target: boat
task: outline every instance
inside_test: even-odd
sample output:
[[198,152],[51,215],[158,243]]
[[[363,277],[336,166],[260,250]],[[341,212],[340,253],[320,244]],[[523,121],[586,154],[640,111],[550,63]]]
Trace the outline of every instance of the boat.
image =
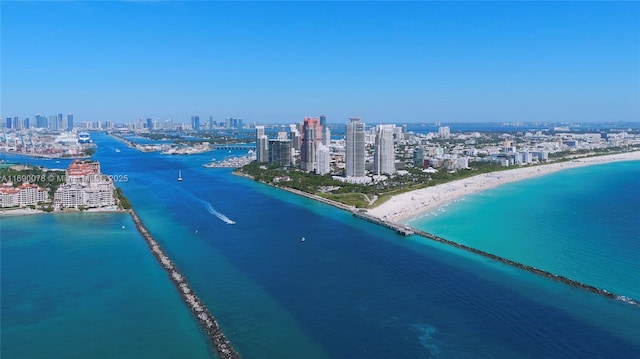
[[181,174],[181,170],[179,170],[179,174],[177,180],[179,181],[183,181],[182,175]]
[[305,237],[302,237],[301,240],[303,243],[305,241]]
[[85,132],[82,132],[78,134],[77,139],[78,143],[90,143],[91,141],[91,139],[89,133]]
[[116,147],[115,152],[120,152],[120,150],[121,149],[117,148]]

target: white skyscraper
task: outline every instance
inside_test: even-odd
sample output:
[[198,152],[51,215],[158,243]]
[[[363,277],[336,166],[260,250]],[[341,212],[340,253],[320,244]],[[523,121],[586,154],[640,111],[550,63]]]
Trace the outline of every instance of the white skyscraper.
[[331,159],[330,154],[330,148],[319,142],[316,151],[316,174],[322,175],[326,174],[330,172],[330,163]]
[[269,157],[268,150],[268,139],[265,134],[265,130],[264,126],[256,126],[256,157],[259,163],[264,163],[268,162]]
[[346,147],[345,152],[345,167],[346,171],[345,173],[347,177],[365,177],[365,124],[358,118],[350,118],[346,126],[346,136],[345,143]]
[[376,128],[375,147],[374,158],[374,172],[376,175],[387,174],[391,174],[395,173],[394,135],[395,127],[394,125],[378,125]]

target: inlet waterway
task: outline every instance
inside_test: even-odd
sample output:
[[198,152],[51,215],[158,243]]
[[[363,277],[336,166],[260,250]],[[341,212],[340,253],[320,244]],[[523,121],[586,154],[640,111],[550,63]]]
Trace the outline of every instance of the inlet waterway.
[[[496,357],[525,358],[572,357],[640,357],[640,309],[444,245],[426,243],[417,236],[403,237],[392,231],[354,217],[348,212],[231,174],[229,169],[208,169],[200,166],[213,158],[220,159],[225,155],[214,152],[190,156],[170,156],[136,151],[105,135],[95,134],[99,146],[96,156],[106,174],[128,174],[129,181],[121,185],[147,228],[189,280],[190,285],[215,316],[220,326],[243,358],[278,358],[282,357],[335,358]],[[207,342],[170,282],[147,249],[141,256],[151,269],[161,274],[168,298],[173,298],[177,309],[193,329],[187,337],[199,341],[203,351],[188,357],[208,357]],[[3,228],[2,270],[15,271],[6,265],[8,255],[19,261],[24,252],[39,252],[26,240],[23,253],[5,252]],[[3,311],[2,350],[5,357],[6,330],[16,330],[16,321],[5,324],[5,279],[2,286]],[[51,287],[45,282],[35,282],[28,291],[44,291],[73,284],[61,282]],[[105,356],[117,357],[118,337],[110,336],[113,347],[100,346]],[[236,224],[230,225],[208,211],[202,200]],[[3,223],[13,227],[24,219],[2,218]],[[68,224],[57,227],[73,233],[74,225]],[[143,326],[145,321],[127,324],[119,317],[121,325]],[[55,244],[64,238],[55,234],[49,241]],[[32,216],[34,221],[44,221],[48,216]],[[178,170],[182,170],[183,182],[176,181]],[[138,246],[147,246],[138,234]],[[25,312],[12,314],[19,319]],[[176,357],[150,354],[141,356]],[[170,326],[161,328],[172,334]],[[60,353],[51,357],[70,357]]]

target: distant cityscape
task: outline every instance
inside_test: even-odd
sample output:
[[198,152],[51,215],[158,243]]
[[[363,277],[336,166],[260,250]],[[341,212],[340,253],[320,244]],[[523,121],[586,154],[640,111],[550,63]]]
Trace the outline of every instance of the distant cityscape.
[[[2,136],[0,140],[0,151],[47,157],[90,157],[95,146],[88,135],[90,131],[108,131],[128,145],[143,151],[160,151],[165,154],[191,154],[211,151],[223,145],[210,135],[231,130],[244,131],[244,139],[236,135],[236,141],[245,141],[245,148],[251,149],[248,160],[256,159],[258,163],[295,168],[320,175],[330,175],[337,181],[362,184],[386,181],[390,176],[407,174],[407,169],[456,171],[469,168],[472,162],[490,162],[504,166],[523,165],[548,161],[550,155],[563,152],[589,151],[640,145],[640,131],[636,129],[621,130],[603,127],[595,131],[571,131],[567,125],[547,125],[547,129],[501,133],[474,131],[452,132],[449,126],[438,126],[436,131],[426,133],[409,131],[407,124],[377,124],[368,127],[362,119],[355,117],[347,119],[345,125],[328,125],[326,115],[305,118],[300,122],[287,125],[269,125],[247,124],[240,118],[229,117],[222,121],[215,121],[212,115],[202,123],[198,115],[192,115],[189,122],[174,123],[171,119],[165,121],[149,118],[140,118],[137,122],[117,124],[110,121],[74,123],[74,114],[44,116],[36,114],[33,122],[29,118],[7,117],[2,123]],[[187,142],[179,145],[151,143],[137,144],[124,137],[128,132],[150,137],[173,134],[174,138]],[[206,167],[239,166],[248,163],[246,159],[241,161],[225,160],[224,164],[210,162]],[[254,131],[255,137],[247,136],[247,131]],[[339,134],[332,137],[332,130]]]

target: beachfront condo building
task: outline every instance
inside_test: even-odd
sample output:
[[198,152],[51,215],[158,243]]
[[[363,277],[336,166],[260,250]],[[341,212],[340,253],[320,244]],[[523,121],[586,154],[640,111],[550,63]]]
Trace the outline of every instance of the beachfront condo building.
[[349,118],[349,122],[346,126],[345,151],[345,173],[346,177],[365,177],[365,125],[360,118]]
[[302,134],[300,154],[300,166],[302,170],[309,172],[315,171],[316,167],[316,154],[318,143],[321,143],[322,139],[322,128],[317,118],[305,118],[302,125]]
[[256,157],[259,163],[266,163],[269,161],[268,144],[268,139],[265,133],[265,126],[255,126],[256,134]]
[[59,209],[66,208],[78,208],[82,206],[89,208],[105,207],[115,205],[115,198],[113,193],[115,189],[112,179],[108,176],[101,174],[99,162],[93,161],[80,161],[76,160],[70,164],[66,172],[66,183],[59,186],[54,195],[54,206]]
[[268,159],[268,163],[280,166],[290,166],[292,162],[292,147],[291,140],[287,139],[277,139],[269,140],[268,151],[269,154]]
[[48,200],[48,191],[44,188],[40,187],[36,184],[24,183],[14,188],[11,182],[0,183],[0,207],[4,208],[9,207],[21,207],[31,205],[36,205],[41,202],[44,202]]
[[331,160],[330,151],[330,147],[326,146],[321,142],[319,142],[316,153],[316,174],[321,175],[330,173],[331,168],[330,166]]
[[375,175],[390,174],[395,173],[394,135],[395,125],[377,125],[376,128],[374,162],[373,170]]

